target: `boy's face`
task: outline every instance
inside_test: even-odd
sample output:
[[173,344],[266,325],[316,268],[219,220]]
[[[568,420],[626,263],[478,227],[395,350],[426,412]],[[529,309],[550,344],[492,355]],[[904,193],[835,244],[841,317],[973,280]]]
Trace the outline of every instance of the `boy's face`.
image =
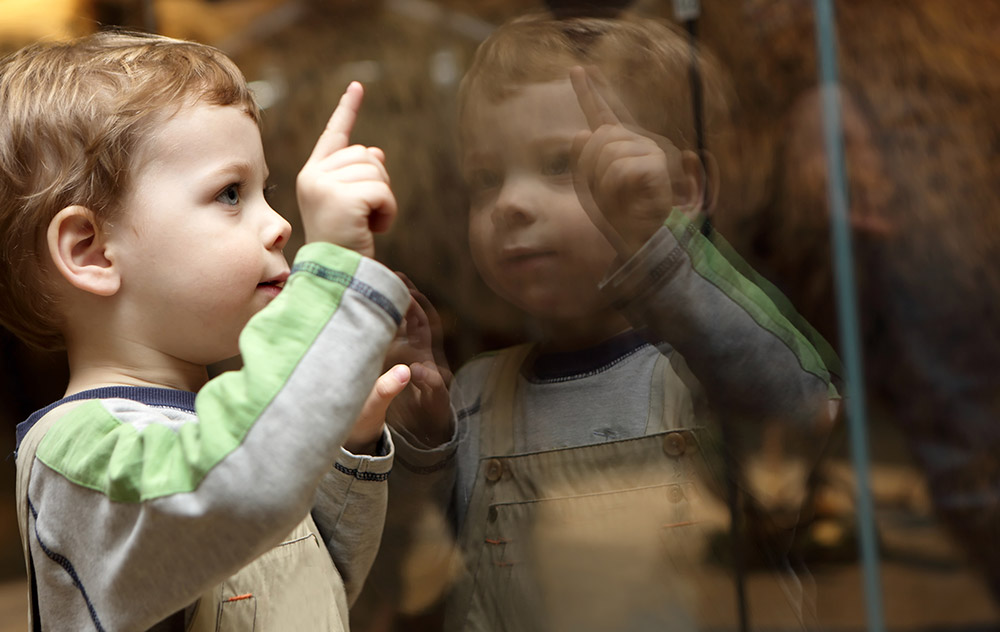
[[570,150],[575,133],[589,128],[569,79],[525,85],[511,96],[493,104],[481,98],[470,103],[463,124],[464,135],[463,174],[471,190],[470,243],[474,260],[483,278],[496,293],[537,318],[554,323],[605,314],[609,308],[596,289],[615,257],[615,252],[584,211],[575,192],[570,165]]
[[238,107],[197,104],[186,106],[158,127],[141,149],[131,190],[125,197],[121,224],[115,227],[112,237],[122,276],[121,290],[129,336],[158,352],[185,362],[206,365],[237,354],[237,337],[249,318],[275,297],[290,269],[281,251],[290,236],[290,225],[269,206],[264,196],[267,172],[259,131],[252,119]]

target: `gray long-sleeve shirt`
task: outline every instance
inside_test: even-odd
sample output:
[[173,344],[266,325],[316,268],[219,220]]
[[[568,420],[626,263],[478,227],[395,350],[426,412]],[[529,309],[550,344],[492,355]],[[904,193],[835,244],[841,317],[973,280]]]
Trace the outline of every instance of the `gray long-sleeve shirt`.
[[28,488],[29,538],[44,630],[143,630],[193,603],[206,591],[272,547],[311,511],[352,597],[356,595],[375,554],[385,508],[385,480],[393,455],[373,459],[351,455],[341,449],[379,373],[386,349],[410,300],[407,288],[393,273],[376,262],[327,243],[303,246],[283,292],[248,323],[240,339],[245,368],[222,375],[206,384],[194,399],[194,413],[175,404],[154,405],[118,398],[85,400],[56,421],[39,443]]

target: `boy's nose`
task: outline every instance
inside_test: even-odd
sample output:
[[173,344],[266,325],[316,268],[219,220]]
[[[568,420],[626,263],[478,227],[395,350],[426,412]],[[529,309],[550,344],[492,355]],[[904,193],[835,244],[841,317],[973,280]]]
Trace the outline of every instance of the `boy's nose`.
[[508,179],[503,184],[496,200],[492,215],[492,219],[495,226],[500,227],[531,223],[535,218],[539,201],[537,192],[530,182],[526,182],[521,179]]
[[264,235],[264,242],[268,250],[278,249],[282,250],[289,240],[291,233],[291,225],[285,218],[271,208],[271,215],[268,220]]

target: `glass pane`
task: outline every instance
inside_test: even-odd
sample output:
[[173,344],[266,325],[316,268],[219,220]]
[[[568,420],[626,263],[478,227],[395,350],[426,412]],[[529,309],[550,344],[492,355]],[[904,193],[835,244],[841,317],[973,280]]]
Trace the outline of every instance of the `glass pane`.
[[[0,52],[9,53],[32,41],[83,36],[105,22],[218,46],[241,67],[263,112],[261,135],[274,189],[269,201],[294,227],[285,253],[290,262],[304,242],[295,179],[350,80],[364,83],[365,96],[350,142],[381,148],[399,211],[392,229],[376,238],[375,258],[413,283],[417,305],[389,359],[418,364],[411,386],[388,412],[395,450],[384,535],[372,571],[350,615],[355,630],[489,630],[867,629],[866,603],[877,597],[884,630],[985,630],[999,626],[996,430],[998,338],[990,325],[997,312],[997,124],[1000,10],[995,2],[837,2],[834,9],[838,129],[843,149],[849,252],[831,240],[830,180],[815,6],[804,0],[569,2],[510,0],[17,1],[0,0]],[[0,407],[9,454],[16,424],[61,396],[68,378],[63,355],[32,350],[3,328]],[[853,395],[840,360],[852,342],[858,354],[877,558],[878,595],[866,594],[858,528],[862,519],[845,400]],[[0,504],[0,621],[24,626],[24,589],[12,484]],[[838,305],[856,304],[859,337],[846,336]],[[853,296],[838,295],[837,257],[854,273]],[[212,375],[242,367],[235,358],[212,364]],[[2,474],[13,482],[14,459],[6,460]]]

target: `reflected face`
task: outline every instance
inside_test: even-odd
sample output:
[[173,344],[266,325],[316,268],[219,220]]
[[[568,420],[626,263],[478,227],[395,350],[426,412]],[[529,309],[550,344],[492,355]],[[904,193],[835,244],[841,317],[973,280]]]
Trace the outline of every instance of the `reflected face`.
[[596,288],[616,256],[613,249],[586,214],[575,193],[570,165],[570,150],[575,134],[589,127],[568,79],[522,86],[511,96],[493,104],[474,99],[468,104],[464,124],[463,174],[471,192],[470,243],[475,264],[485,281],[496,293],[538,319],[552,322],[596,316],[609,308]]
[[114,253],[122,271],[121,295],[132,340],[165,355],[196,364],[209,364],[237,354],[237,338],[250,317],[275,298],[289,269],[282,252],[290,234],[290,225],[265,201],[264,192],[268,173],[258,128],[247,114],[237,107],[197,104],[185,107],[161,124],[142,148],[140,165],[124,203],[122,221],[113,234]]

